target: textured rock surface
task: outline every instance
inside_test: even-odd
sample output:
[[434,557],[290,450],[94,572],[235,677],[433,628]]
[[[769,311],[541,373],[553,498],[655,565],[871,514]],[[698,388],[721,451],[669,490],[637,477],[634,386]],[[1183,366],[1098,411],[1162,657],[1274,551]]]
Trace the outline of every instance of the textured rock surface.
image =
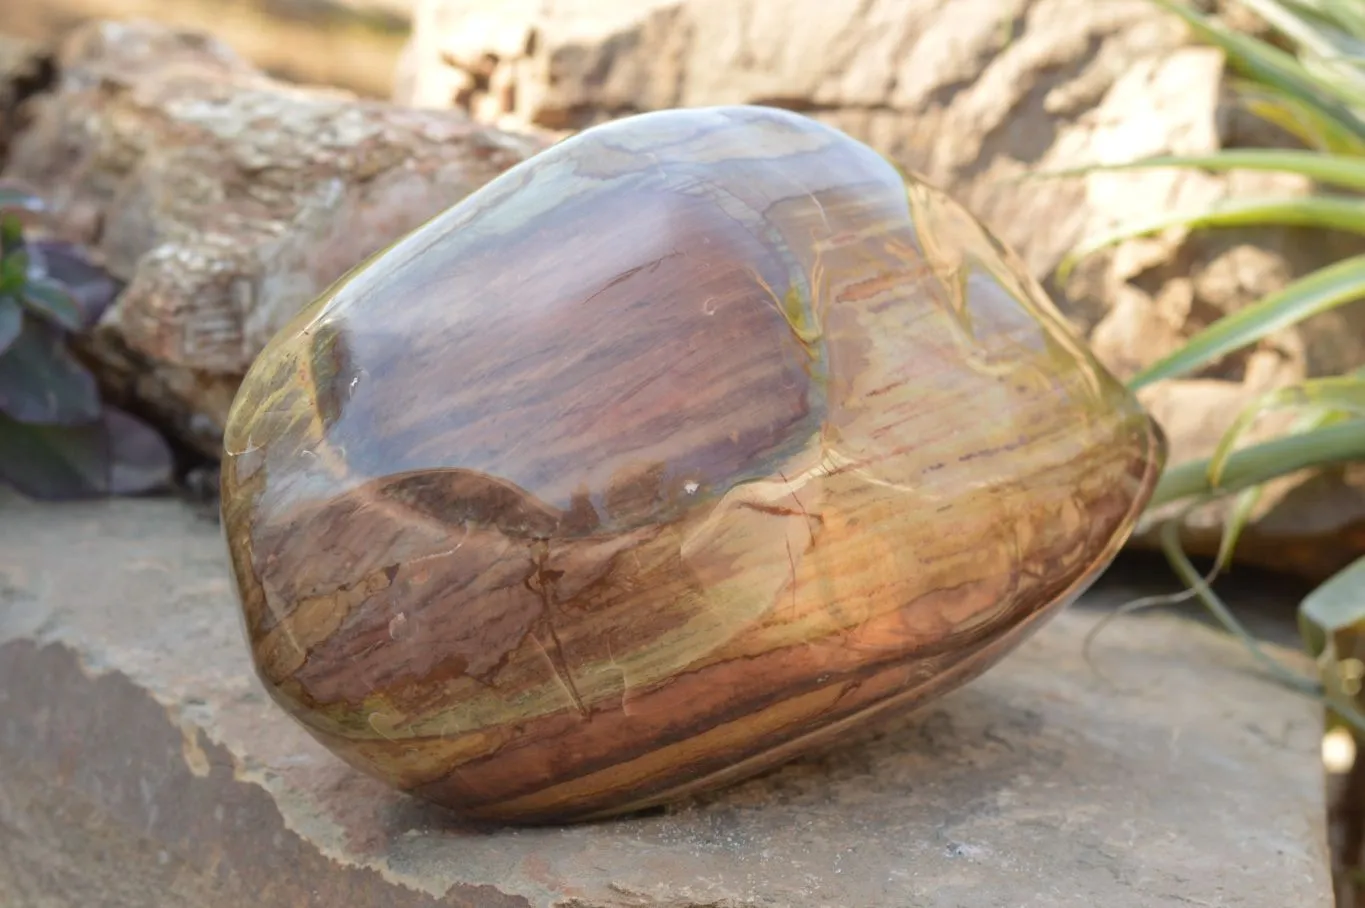
[[[1046,279],[1073,244],[1123,220],[1242,194],[1305,191],[1303,183],[1278,175],[1154,172],[1098,175],[1076,180],[1017,181],[1032,172],[1164,152],[1189,153],[1277,141],[1279,137],[1228,101],[1221,54],[1187,43],[1182,26],[1147,0],[953,0],[651,0],[647,2],[568,0],[419,0],[397,97],[423,106],[459,106],[480,119],[513,127],[578,128],[607,117],[670,106],[740,102],[769,103],[807,112],[833,123],[926,175],[982,217]],[[1059,300],[1107,365],[1124,378],[1167,353],[1197,329],[1347,250],[1345,242],[1269,229],[1164,237],[1132,242],[1084,264]],[[1330,374],[1365,363],[1365,307],[1357,304],[1280,334],[1188,381],[1167,382],[1144,396],[1169,431],[1174,462],[1208,454],[1238,409],[1260,392],[1309,375]],[[1325,483],[1284,483],[1263,502],[1261,522],[1242,539],[1246,558],[1321,577],[1365,549],[1365,476],[1332,475]],[[1208,510],[1189,521],[1188,542],[1205,552],[1215,547],[1220,511]]]
[[73,33],[58,53],[59,80],[52,91],[30,99],[24,111],[30,122],[13,141],[5,174],[28,184],[54,204],[63,234],[95,245],[115,274],[131,282],[96,331],[91,351],[110,381],[208,452],[217,455],[225,411],[247,365],[277,328],[334,280],[369,255],[541,147],[536,141],[475,125],[458,112],[416,111],[322,89],[297,89],[266,78],[225,46],[207,38],[144,23],[97,23]]
[[6,159],[8,147],[12,136],[19,126],[17,114],[26,93],[30,91],[45,78],[43,73],[49,53],[48,48],[38,43],[0,34],[0,164]]
[[[922,172],[994,224],[1006,240],[1025,250],[1034,269],[1045,274],[1090,226],[1112,217],[1116,191],[1092,201],[1083,182],[1014,185],[1006,182],[1031,170],[1168,148],[1191,151],[1213,145],[1218,131],[1209,114],[1219,101],[1221,58],[1215,51],[1185,47],[1181,26],[1143,0],[1078,5],[1064,0],[918,0],[863,3],[856,0],[654,0],[649,2],[422,0],[417,6],[410,58],[413,69],[398,99],[424,106],[463,107],[482,120],[569,130],[638,110],[722,103],[767,103],[815,114]],[[1166,207],[1182,194],[1168,190],[1157,200],[1137,195],[1120,200],[1143,209]],[[1206,197],[1215,189],[1186,189],[1168,176],[1163,186]]]
[[[1316,712],[1309,703],[1253,676],[1241,650],[1199,626],[1171,617],[1125,618],[1100,637],[1095,652],[1103,677],[1081,658],[1081,639],[1096,613],[1070,610],[988,675],[925,711],[716,797],[661,815],[591,826],[512,831],[465,827],[370,782],[330,757],[274,709],[249,673],[216,526],[173,503],[149,501],[41,509],[6,498],[0,506],[0,902],[8,906],[91,904],[121,908],[338,905],[597,908],[1019,906],[1135,908],[1195,904],[1266,908],[1330,906]],[[1102,583],[1091,603],[1122,601],[1135,591]]]
[[412,0],[5,0],[0,30],[46,44],[80,23],[94,19],[146,19],[211,32],[268,72],[295,81],[336,85],[371,96],[385,97],[393,87],[394,66],[409,30]]

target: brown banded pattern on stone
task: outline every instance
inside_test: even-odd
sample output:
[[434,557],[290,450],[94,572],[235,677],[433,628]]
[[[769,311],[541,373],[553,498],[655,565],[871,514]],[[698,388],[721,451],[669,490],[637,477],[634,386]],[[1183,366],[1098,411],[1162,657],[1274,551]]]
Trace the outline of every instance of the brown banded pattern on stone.
[[1077,342],[1018,260],[958,205],[843,134],[797,114],[751,106],[655,112],[592,128],[517,166],[340,280],[269,344],[249,373],[228,420],[223,478],[224,524],[256,668],[275,699],[341,758],[408,791],[475,816],[526,823],[591,818],[653,805],[755,773],[891,708],[924,702],[984,670],[1094,579],[1130,532],[1164,462],[1164,442],[1134,398]]

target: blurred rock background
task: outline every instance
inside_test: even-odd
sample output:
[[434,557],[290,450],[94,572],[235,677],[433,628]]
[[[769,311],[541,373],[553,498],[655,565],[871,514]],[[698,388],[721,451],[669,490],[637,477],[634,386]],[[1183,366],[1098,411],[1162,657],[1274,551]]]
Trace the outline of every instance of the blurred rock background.
[[49,43],[78,24],[89,20],[146,18],[171,25],[205,31],[219,37],[266,72],[291,81],[336,85],[367,96],[387,96],[392,89],[395,62],[409,33],[414,0],[5,0],[0,16],[0,33],[15,39]]
[[[1013,246],[1108,366],[1124,379],[1176,348],[1192,333],[1312,269],[1357,251],[1358,242],[1333,235],[1272,228],[1168,233],[1126,243],[1086,260],[1063,287],[1054,274],[1073,245],[1119,222],[1248,193],[1309,191],[1305,181],[1279,174],[1147,171],[1035,180],[1040,172],[1165,152],[1189,154],[1287,141],[1235,101],[1221,52],[1193,43],[1177,19],[1141,0],[520,0],[6,0],[0,32],[48,45],[81,21],[140,18],[212,34],[244,59],[228,82],[254,66],[283,81],[338,88],[371,99],[373,122],[410,121],[414,107],[432,124],[470,123],[497,148],[517,147],[503,165],[568,131],[628,113],[679,105],[759,102],[801,111],[839,126],[951,192]],[[95,348],[114,377],[190,443],[211,454],[236,380],[270,331],[332,274],[318,270],[303,280],[281,263],[278,245],[218,257],[245,297],[201,294],[168,305],[165,287],[197,286],[195,277],[168,272],[164,236],[205,226],[164,205],[177,178],[156,141],[131,151],[109,140],[81,151],[81,171],[53,167],[84,134],[124,134],[115,111],[124,97],[150,134],[174,132],[176,116],[151,116],[168,75],[156,55],[127,68],[117,38],[68,43],[46,65],[73,76],[25,106],[29,118],[5,171],[63,202],[67,226],[77,239],[100,244],[131,289],[106,319]],[[1142,395],[1171,438],[1173,463],[1208,454],[1239,408],[1268,389],[1365,365],[1365,308],[1355,304],[1318,316],[1188,378],[1151,386]],[[1238,551],[1242,559],[1319,580],[1365,550],[1365,469],[1352,467],[1275,483]],[[384,245],[432,204],[453,202],[469,183],[458,182],[407,211],[400,195],[359,202],[373,173],[329,172],[347,188],[347,243],[321,229],[320,182],[304,180],[270,222],[290,241],[284,259],[341,268],[344,255]],[[1223,513],[1214,506],[1187,519],[1185,544],[1198,553],[1214,550]],[[112,240],[94,228],[108,210],[122,216],[128,197],[144,200],[141,227]],[[236,146],[210,168],[222,194],[251,174]],[[318,89],[290,96],[288,117],[330,117]],[[182,341],[204,325],[221,341],[209,361]],[[221,54],[204,50],[176,64],[218,71]],[[81,73],[102,73],[122,88],[90,93]],[[392,170],[405,138],[393,149],[364,166]],[[1223,14],[1248,31],[1258,25],[1230,9]],[[1267,419],[1261,436],[1282,428]]]

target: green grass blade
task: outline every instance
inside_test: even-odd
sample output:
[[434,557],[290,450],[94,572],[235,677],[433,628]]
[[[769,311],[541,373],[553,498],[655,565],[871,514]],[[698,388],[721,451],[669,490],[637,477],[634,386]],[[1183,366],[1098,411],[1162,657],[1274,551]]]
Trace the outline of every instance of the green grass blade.
[[1359,0],[1285,0],[1284,5],[1305,15],[1315,16],[1339,29],[1344,33],[1365,41],[1365,6],[1360,5]]
[[1245,80],[1236,79],[1231,81],[1231,87],[1244,108],[1254,115],[1284,130],[1311,148],[1338,154],[1365,155],[1365,141],[1316,108],[1271,87]]
[[1339,25],[1317,12],[1300,5],[1282,3],[1277,0],[1242,0],[1243,5],[1249,8],[1282,34],[1298,45],[1302,62],[1308,70],[1318,72],[1319,76],[1338,80],[1344,96],[1349,95],[1354,98],[1353,103],[1360,103],[1365,96],[1365,75],[1351,63],[1352,56],[1359,54],[1362,44],[1355,37],[1341,29]]
[[1167,469],[1161,476],[1148,507],[1152,510],[1182,499],[1214,493],[1232,493],[1299,470],[1365,459],[1365,419],[1348,419],[1295,435],[1278,438],[1237,451],[1230,456],[1222,472],[1220,485],[1215,489],[1208,479],[1209,459],[1194,459]]
[[1193,336],[1178,350],[1144,369],[1129,381],[1130,388],[1136,389],[1159,380],[1188,374],[1234,351],[1258,341],[1268,335],[1317,314],[1352,301],[1365,297],[1365,254],[1340,261],[1292,282],[1254,304],[1222,318]]
[[1241,437],[1259,417],[1268,412],[1279,409],[1296,408],[1312,410],[1304,430],[1322,422],[1318,414],[1347,414],[1365,417],[1365,378],[1361,372],[1351,374],[1311,379],[1298,384],[1274,390],[1262,395],[1243,409],[1222,437],[1210,458],[1209,479],[1211,485],[1217,488],[1228,459]]
[[1259,81],[1272,86],[1331,117],[1356,136],[1365,139],[1365,121],[1349,107],[1354,98],[1349,92],[1344,94],[1334,82],[1313,77],[1293,56],[1266,43],[1238,33],[1203,15],[1178,0],[1151,0],[1157,5],[1183,19],[1199,38],[1222,49],[1232,65]]
[[1078,261],[1104,248],[1125,240],[1155,233],[1173,227],[1237,227],[1270,225],[1327,228],[1365,235],[1365,200],[1348,196],[1316,195],[1230,199],[1203,207],[1169,212],[1143,219],[1137,219],[1082,243],[1068,255],[1058,267],[1059,275],[1064,281]]
[[[1230,564],[1240,537],[1250,523],[1256,507],[1263,496],[1265,485],[1256,485],[1244,489],[1236,495],[1233,507],[1224,524],[1213,571],[1215,575],[1224,571]],[[1345,417],[1341,410],[1327,410],[1311,406],[1309,411],[1294,422],[1289,431],[1288,435],[1297,435],[1323,427]],[[1221,480],[1227,457],[1231,455],[1233,448],[1230,440],[1236,430],[1230,430],[1225,435],[1218,451],[1211,457],[1208,474],[1210,486],[1217,487]],[[1365,368],[1357,374],[1365,378]]]
[[1289,39],[1301,49],[1320,56],[1334,55],[1339,50],[1330,35],[1324,33],[1323,23],[1315,11],[1282,3],[1277,0],[1240,0],[1241,4],[1252,11],[1273,28]]
[[1298,5],[1308,8],[1333,21],[1346,32],[1365,42],[1365,5],[1360,4],[1358,0],[1298,0]]
[[1219,546],[1215,560],[1214,573],[1222,573],[1230,564],[1240,537],[1251,521],[1252,515],[1264,492],[1264,486],[1253,486],[1239,492],[1222,530]]
[[1360,4],[1358,0],[1274,0],[1292,16],[1298,17],[1310,27],[1316,29],[1331,46],[1341,61],[1354,67],[1361,75],[1365,75],[1365,5]]
[[1117,164],[1096,164],[1056,171],[1046,171],[1036,174],[1035,178],[1080,176],[1096,172],[1159,168],[1198,168],[1215,171],[1247,170],[1294,173],[1327,185],[1365,191],[1365,157],[1298,150],[1264,149],[1234,149],[1201,155],[1157,155]]
[[1228,633],[1237,638],[1252,656],[1273,676],[1292,689],[1311,696],[1319,696],[1321,691],[1318,683],[1291,669],[1269,655],[1255,638],[1236,618],[1232,611],[1211,588],[1205,578],[1197,571],[1180,545],[1178,536],[1179,520],[1170,520],[1161,528],[1160,545],[1172,568],[1189,589],[1193,589],[1201,602]]

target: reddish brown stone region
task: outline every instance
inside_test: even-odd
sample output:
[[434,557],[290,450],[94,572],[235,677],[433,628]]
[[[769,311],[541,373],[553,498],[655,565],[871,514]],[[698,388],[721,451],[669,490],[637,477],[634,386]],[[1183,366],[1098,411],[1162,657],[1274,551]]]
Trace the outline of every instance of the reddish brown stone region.
[[986,670],[1108,565],[1153,490],[1165,444],[1138,402],[1069,334],[1041,290],[966,211],[841,133],[788,111],[738,107],[648,113],[585,131],[517,167],[387,250],[316,301],[258,358],[234,405],[226,436],[223,516],[256,667],[274,699],[334,752],[369,774],[469,815],[519,823],[609,816],[737,780],[803,752],[884,711],[921,704]]

